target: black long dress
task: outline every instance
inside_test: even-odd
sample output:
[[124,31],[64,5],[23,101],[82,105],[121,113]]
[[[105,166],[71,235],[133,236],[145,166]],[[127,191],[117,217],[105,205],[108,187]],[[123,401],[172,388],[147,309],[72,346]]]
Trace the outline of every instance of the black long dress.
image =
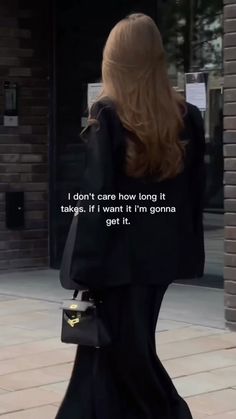
[[[105,349],[95,349],[78,347],[72,374],[66,394],[55,419],[193,419],[186,403],[178,394],[170,378],[156,355],[155,340],[155,328],[163,296],[170,283],[177,278],[191,278],[203,275],[204,265],[204,248],[202,215],[204,191],[204,155],[205,145],[204,130],[200,112],[196,107],[188,104],[183,137],[188,142],[184,171],[175,178],[159,182],[128,178],[122,171],[124,161],[126,134],[112,105],[100,102],[96,104],[91,111],[93,118],[98,119],[98,127],[91,126],[85,131],[88,142],[87,151],[87,166],[81,192],[99,194],[133,194],[137,197],[139,192],[159,196],[163,192],[166,197],[165,205],[177,207],[176,214],[162,212],[155,216],[141,213],[124,214],[130,219],[130,225],[106,227],[106,213],[85,211],[78,220],[78,230],[71,254],[70,272],[65,279],[97,291],[103,301],[100,310],[100,314],[111,334],[113,344]],[[154,203],[150,202],[146,204],[149,210]],[[70,288],[71,284],[63,283],[64,288]],[[132,204],[141,204],[137,198]],[[91,200],[92,205],[102,203]],[[113,201],[107,205],[114,205]]]
[[156,353],[155,340],[155,329],[160,308],[167,286],[152,285],[148,286],[137,285],[114,287],[101,292],[103,303],[100,310],[100,315],[107,326],[112,338],[112,344],[106,348],[97,349],[81,347],[77,348],[74,366],[68,387],[62,403],[55,419],[193,419],[187,403],[180,397]]

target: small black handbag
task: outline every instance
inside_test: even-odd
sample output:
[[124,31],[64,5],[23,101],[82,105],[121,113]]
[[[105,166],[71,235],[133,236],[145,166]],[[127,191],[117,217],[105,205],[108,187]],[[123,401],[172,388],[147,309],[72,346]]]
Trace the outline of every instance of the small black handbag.
[[103,303],[101,301],[95,302],[89,295],[89,291],[81,291],[81,299],[75,300],[75,295],[79,292],[75,290],[73,300],[65,301],[62,308],[62,318],[61,341],[67,343],[77,344],[81,346],[88,346],[98,348],[106,346],[110,343],[110,337],[102,321],[98,315],[98,305]]
[[[79,215],[73,217],[69,232],[64,249],[60,271],[60,281],[63,288],[74,290],[73,299],[64,301],[62,308],[62,318],[61,341],[65,343],[70,343],[77,344],[81,346],[89,346],[99,348],[108,345],[110,342],[110,338],[105,326],[98,313],[100,304],[102,304],[99,298],[94,299],[91,292],[89,290],[75,289],[79,285],[73,281],[70,274],[73,250],[75,243],[76,234],[79,234],[78,229],[78,219]],[[76,300],[78,293],[80,298]],[[80,204],[79,200],[77,206]]]

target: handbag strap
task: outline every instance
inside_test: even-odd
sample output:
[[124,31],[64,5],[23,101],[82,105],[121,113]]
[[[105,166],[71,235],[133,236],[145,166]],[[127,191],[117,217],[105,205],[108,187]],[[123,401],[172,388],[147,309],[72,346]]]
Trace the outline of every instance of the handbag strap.
[[[70,279],[71,273],[71,267],[73,251],[75,244],[76,237],[77,233],[78,221],[78,216],[80,215],[74,215],[72,219],[72,220],[69,231],[66,241],[63,253],[61,265],[60,270],[60,281],[63,288],[73,290],[75,289],[77,285],[74,281]],[[76,206],[80,206],[80,200],[79,199]]]
[[[90,290],[88,289],[79,289],[81,290],[76,289],[75,291],[74,289],[73,298],[71,299],[75,300],[77,297],[79,293],[80,295],[79,301],[91,301],[95,299],[93,298]],[[86,298],[85,299],[83,299],[83,292],[88,294],[87,297],[86,296],[86,294],[85,295]]]
[[[64,249],[61,266],[60,271],[60,281],[62,286],[67,289],[72,289],[76,285],[74,281],[70,280],[70,274],[72,254],[75,243],[77,231],[78,219],[79,215],[75,216],[74,214],[71,224]],[[73,295],[72,299],[75,300],[80,292],[83,291],[80,289],[74,289]],[[80,206],[80,200],[77,201],[77,206]]]
[[77,298],[79,291],[78,290],[74,290],[73,296],[73,300],[75,300]]

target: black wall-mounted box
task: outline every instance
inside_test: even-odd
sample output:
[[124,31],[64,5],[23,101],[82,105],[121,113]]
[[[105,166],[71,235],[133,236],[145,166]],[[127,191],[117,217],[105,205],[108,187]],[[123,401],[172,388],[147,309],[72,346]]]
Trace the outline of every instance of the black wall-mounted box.
[[6,227],[10,229],[19,229],[24,227],[24,192],[6,192],[5,198],[6,206]]

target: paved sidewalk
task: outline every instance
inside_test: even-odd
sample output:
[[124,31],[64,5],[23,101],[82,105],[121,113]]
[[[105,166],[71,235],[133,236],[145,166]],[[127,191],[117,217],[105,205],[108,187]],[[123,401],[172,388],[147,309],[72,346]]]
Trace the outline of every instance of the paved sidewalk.
[[[75,345],[61,344],[60,339],[61,315],[60,302],[63,298],[68,297],[68,293],[59,287],[57,271],[47,270],[17,273],[0,274],[0,419],[54,419],[59,405],[66,389],[72,368],[75,351]],[[161,310],[157,333],[157,351],[179,392],[187,401],[195,419],[232,419],[236,417],[236,334],[224,329],[223,312],[223,291],[199,287],[193,287],[185,285],[172,285],[168,290]]]

